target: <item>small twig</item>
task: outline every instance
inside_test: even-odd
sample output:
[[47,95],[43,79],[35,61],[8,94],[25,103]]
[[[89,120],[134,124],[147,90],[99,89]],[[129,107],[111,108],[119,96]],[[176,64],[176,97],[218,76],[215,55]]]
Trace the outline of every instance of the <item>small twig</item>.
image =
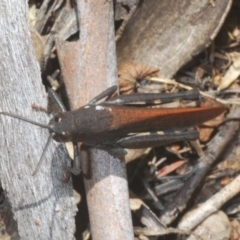
[[[191,90],[194,88],[187,85],[180,83],[177,82],[173,79],[165,79],[157,78],[153,77],[155,78],[150,78],[147,80],[159,82],[161,83],[174,85],[174,86],[182,88],[187,90]],[[232,101],[224,100],[219,98],[206,93],[207,92],[199,91],[199,93],[203,96],[213,99],[218,102],[222,104],[233,104],[240,105],[240,102],[238,101]]]
[[240,175],[238,175],[234,180],[205,202],[197,209],[194,210],[194,214],[184,216],[184,221],[180,223],[178,227],[181,229],[187,230],[191,230],[193,229],[200,223],[209,216],[214,213],[222,207],[225,203],[231,199],[240,192]]
[[[115,51],[114,33],[113,12],[112,1],[101,0],[97,1],[93,0],[88,1],[82,0],[78,0],[77,3],[80,32],[80,41],[74,42],[65,42],[60,39],[56,40],[59,59],[71,110],[77,109],[85,104],[108,87],[116,84],[117,80],[117,71]],[[126,178],[125,163],[111,156],[105,151],[83,145],[80,154],[82,171],[85,176],[88,175],[84,180],[88,208],[91,228],[91,236],[93,240],[102,239],[108,240],[115,239],[117,235],[119,239],[133,239],[133,231],[129,203],[128,187]]]

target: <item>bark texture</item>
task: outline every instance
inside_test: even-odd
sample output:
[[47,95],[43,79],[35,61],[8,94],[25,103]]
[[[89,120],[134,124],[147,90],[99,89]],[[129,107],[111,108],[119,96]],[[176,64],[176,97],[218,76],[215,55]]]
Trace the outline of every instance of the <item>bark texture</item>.
[[[114,34],[113,9],[112,1],[101,0],[97,1],[93,0],[88,1],[82,0],[77,0],[80,31],[80,42],[69,43],[58,42],[57,47],[70,104],[72,110],[80,107],[107,88],[117,83],[117,73]],[[133,239],[133,231],[129,203],[128,186],[126,176],[125,163],[109,155],[106,151],[90,148],[82,148],[81,153],[82,167],[83,175],[87,176],[84,180],[87,197],[92,237],[95,240],[102,240]]]
[[122,38],[118,41],[117,48],[118,64],[120,65],[126,62],[137,62],[150,65],[155,66],[160,68],[160,76],[168,78],[173,76],[179,68],[188,62],[191,58],[209,45],[216,35],[222,25],[231,6],[232,0],[215,1],[212,3],[208,0],[199,1],[185,0],[184,1],[166,0],[158,1],[152,0],[143,1],[123,32]]
[[[36,176],[31,176],[39,160],[48,136],[48,130],[5,116],[0,116],[0,175],[1,183],[7,195],[11,205],[14,216],[17,222],[19,232],[21,239],[69,239],[73,239],[75,229],[74,216],[76,212],[76,208],[74,204],[72,188],[71,182],[66,184],[62,182],[66,172],[67,161],[65,152],[61,146],[53,143],[47,152],[43,165]],[[0,49],[1,62],[0,63],[0,111],[12,112],[46,124],[49,120],[45,113],[38,112],[34,112],[31,107],[32,103],[45,107],[47,106],[47,98],[45,90],[41,82],[40,70],[33,49],[27,22],[27,1],[14,1],[4,0],[0,2],[0,36],[1,40]]]

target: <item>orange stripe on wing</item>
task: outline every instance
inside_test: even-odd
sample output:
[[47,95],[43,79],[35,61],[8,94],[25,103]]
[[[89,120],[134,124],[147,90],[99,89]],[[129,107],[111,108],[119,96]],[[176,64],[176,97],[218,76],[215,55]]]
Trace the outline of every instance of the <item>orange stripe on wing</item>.
[[181,128],[185,128],[198,125],[219,115],[225,111],[225,107],[220,105],[220,106],[209,107],[193,108],[160,108],[162,109],[150,108],[116,107],[112,107],[113,121],[109,129],[122,129],[126,131],[130,131],[131,129],[135,132],[153,131],[160,130],[177,129]]

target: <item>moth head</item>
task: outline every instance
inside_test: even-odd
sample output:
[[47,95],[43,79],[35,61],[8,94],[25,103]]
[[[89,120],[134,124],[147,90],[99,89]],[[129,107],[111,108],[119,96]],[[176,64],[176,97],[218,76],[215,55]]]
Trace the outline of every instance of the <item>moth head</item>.
[[72,137],[76,128],[74,118],[72,114],[71,113],[65,114],[67,113],[58,113],[53,116],[54,117],[50,120],[49,125],[50,129],[50,133],[53,133],[53,138],[55,141],[62,142],[69,142],[73,140]]

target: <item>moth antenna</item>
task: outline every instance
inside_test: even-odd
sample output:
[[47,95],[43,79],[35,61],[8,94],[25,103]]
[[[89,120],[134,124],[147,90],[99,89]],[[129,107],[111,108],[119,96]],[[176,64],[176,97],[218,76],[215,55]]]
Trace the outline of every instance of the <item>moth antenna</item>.
[[5,112],[0,112],[0,114],[12,117],[13,118],[14,118],[27,122],[40,127],[49,129],[50,131],[51,129],[51,127],[49,125],[40,123],[37,122],[27,118],[14,114]]
[[47,142],[45,146],[39,161],[36,168],[32,174],[32,176],[36,175],[39,170],[41,166],[45,155],[48,148],[53,137],[54,133],[51,133],[48,138]]

